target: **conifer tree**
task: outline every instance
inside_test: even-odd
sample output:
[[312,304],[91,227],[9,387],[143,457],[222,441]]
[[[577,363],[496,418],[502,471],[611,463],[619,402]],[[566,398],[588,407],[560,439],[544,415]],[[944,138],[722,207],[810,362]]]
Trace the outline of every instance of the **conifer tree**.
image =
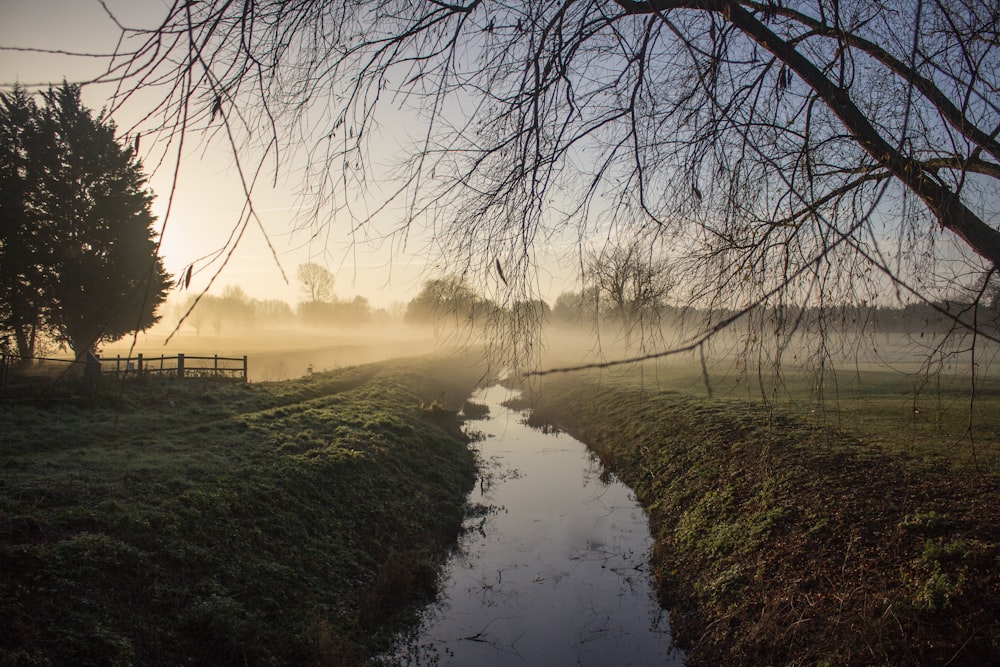
[[[153,197],[132,146],[123,146],[115,139],[115,125],[99,113],[96,117],[82,104],[79,88],[66,83],[43,94],[45,105],[36,108],[22,90],[3,96],[3,107],[12,111],[3,115],[4,156],[15,153],[21,162],[15,169],[3,167],[13,186],[4,202],[3,256],[16,255],[23,270],[2,264],[3,285],[21,285],[39,300],[20,314],[11,303],[3,313],[3,327],[13,329],[33,312],[39,327],[58,342],[66,344],[79,357],[98,344],[152,326],[158,319],[156,309],[165,299],[171,281],[158,255],[151,208]],[[9,143],[7,137],[17,137],[19,131],[31,139],[20,146]],[[7,238],[30,240],[8,246]],[[18,337],[20,354],[30,351],[30,345],[22,347]]]

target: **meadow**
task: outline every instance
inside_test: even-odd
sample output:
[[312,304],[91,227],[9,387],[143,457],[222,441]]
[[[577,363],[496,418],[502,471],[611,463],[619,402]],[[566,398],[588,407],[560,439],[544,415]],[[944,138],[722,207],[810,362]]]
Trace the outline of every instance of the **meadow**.
[[426,359],[355,366],[286,382],[247,383],[201,379],[140,378],[102,385],[100,396],[88,402],[3,402],[0,406],[0,650],[1,664],[358,664],[384,647],[386,638],[432,595],[439,565],[461,526],[465,495],[475,477],[474,459],[446,407],[458,408],[482,374],[468,359]]

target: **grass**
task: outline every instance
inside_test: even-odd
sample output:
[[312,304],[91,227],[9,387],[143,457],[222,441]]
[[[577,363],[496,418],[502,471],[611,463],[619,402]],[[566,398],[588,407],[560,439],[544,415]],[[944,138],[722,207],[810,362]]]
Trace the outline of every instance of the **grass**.
[[[810,378],[791,374],[767,403],[748,401],[740,381],[717,382],[713,398],[707,398],[698,371],[657,378],[647,370],[641,378],[634,371],[548,376],[534,394],[534,421],[558,426],[587,443],[636,494],[648,511],[655,540],[654,565],[662,601],[671,611],[672,629],[692,665],[914,664],[996,664],[1000,659],[1000,480],[996,465],[1000,400],[993,387],[979,393],[973,422],[977,459],[971,461],[968,436],[961,435],[969,416],[943,414],[937,423],[912,419],[913,389],[888,375],[858,376],[855,389],[840,385],[839,403],[802,393]],[[942,385],[939,400],[946,405],[960,390]],[[910,414],[886,407],[910,404]]]
[[[708,369],[711,397],[755,404],[771,412],[793,418],[815,428],[817,436],[831,429],[852,435],[885,452],[902,456],[914,463],[942,467],[959,474],[1000,471],[1000,375],[978,377],[974,386],[963,369],[935,374],[878,369],[828,368],[823,374],[786,367],[779,376],[750,374],[740,367],[725,365]],[[591,376],[606,384],[636,390],[641,394],[669,391],[699,399],[710,396],[699,365],[681,362],[606,370]]]
[[439,564],[460,526],[465,495],[474,478],[474,461],[463,440],[428,418],[420,405],[433,402],[457,410],[480,377],[467,361],[434,360],[382,362],[280,383],[249,384],[203,380],[138,380],[108,389],[90,404],[0,404],[0,625],[0,664],[359,664],[382,648],[387,635],[413,612],[414,604],[432,595]]

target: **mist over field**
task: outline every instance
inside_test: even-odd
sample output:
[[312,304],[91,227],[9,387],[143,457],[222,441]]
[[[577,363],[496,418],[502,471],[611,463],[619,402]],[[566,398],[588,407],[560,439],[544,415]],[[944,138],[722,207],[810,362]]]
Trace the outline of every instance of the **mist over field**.
[[[698,349],[655,356],[688,346],[698,333],[696,326],[666,326],[630,334],[618,326],[558,325],[550,322],[526,336],[537,336],[537,354],[520,362],[515,370],[526,372],[609,364],[649,355],[645,363],[623,363],[616,372],[642,374],[650,381],[667,384],[685,378],[703,386],[705,372],[711,386],[726,385],[742,379],[744,386],[776,379],[781,372],[825,373],[830,376],[864,372],[889,372],[916,379],[936,374],[959,378],[971,376],[973,366],[980,377],[1000,373],[1000,345],[988,340],[978,340],[973,354],[970,338],[939,333],[866,331],[857,329],[796,332],[790,335],[773,334],[769,340],[750,340],[753,332],[729,330],[716,334],[704,345],[704,369]],[[199,334],[184,324],[175,332],[176,323],[164,322],[147,331],[100,347],[104,360],[143,354],[148,364],[162,355],[248,357],[248,379],[254,382],[287,380],[322,371],[383,360],[457,350],[476,350],[494,369],[509,365],[511,342],[497,339],[490,329],[412,324],[386,318],[382,321],[348,326],[315,327],[290,325],[270,326],[265,321],[251,326],[227,326],[220,335],[204,330]]]
[[307,328],[275,327],[232,328],[222,335],[206,334],[199,335],[183,330],[173,335],[168,342],[164,343],[172,328],[162,325],[137,337],[134,349],[131,337],[101,347],[101,356],[105,359],[141,354],[150,361],[162,355],[171,356],[180,353],[190,356],[248,357],[248,379],[253,382],[289,380],[311,373],[406,356],[417,356],[441,350],[441,345],[435,342],[432,332],[421,327],[373,325],[315,331]]

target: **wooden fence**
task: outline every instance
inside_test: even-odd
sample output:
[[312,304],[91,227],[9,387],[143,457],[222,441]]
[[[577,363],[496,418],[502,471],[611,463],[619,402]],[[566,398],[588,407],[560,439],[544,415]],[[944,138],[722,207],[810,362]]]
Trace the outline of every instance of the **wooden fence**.
[[79,361],[74,359],[39,357],[24,357],[11,353],[4,353],[0,365],[0,378],[7,380],[16,375],[20,377],[43,378],[55,379],[73,373],[83,373],[87,364],[86,360]]
[[77,360],[39,357],[23,358],[13,353],[4,353],[0,359],[0,396],[34,391],[64,378],[81,377],[87,394],[92,394],[96,389],[100,376],[108,373],[117,376],[173,375],[180,378],[193,377],[226,377],[248,381],[248,359],[246,355],[242,357],[199,356],[175,355],[146,356],[139,354],[133,357],[97,357],[88,353],[86,360]]
[[117,375],[155,375],[162,374],[175,375],[180,378],[191,377],[232,377],[248,381],[248,357],[197,356],[178,354],[174,356],[146,356],[138,354],[134,357],[100,357],[101,373],[111,373]]

